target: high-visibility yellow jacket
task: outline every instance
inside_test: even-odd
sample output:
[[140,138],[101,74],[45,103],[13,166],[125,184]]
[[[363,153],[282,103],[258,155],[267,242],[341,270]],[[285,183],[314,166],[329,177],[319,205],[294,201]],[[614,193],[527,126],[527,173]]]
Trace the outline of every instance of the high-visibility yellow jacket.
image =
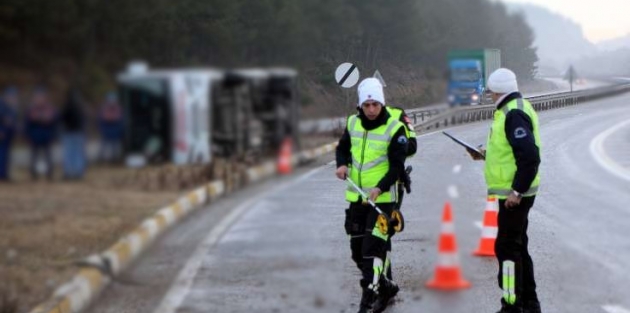
[[[496,110],[494,114],[494,119],[488,139],[487,149],[485,159],[485,177],[488,188],[488,195],[495,195],[501,199],[507,198],[512,190],[512,185],[515,175],[517,169],[515,157],[511,146],[506,135],[505,128],[506,117],[509,111],[514,110],[520,110],[528,115],[532,123],[535,140],[536,145],[540,148],[540,139],[538,118],[536,112],[528,101],[521,98],[517,98],[504,105],[501,109]],[[528,190],[522,196],[532,196],[537,193],[540,182],[540,170]]]
[[[373,130],[366,130],[363,126],[358,116],[354,115],[348,118],[347,128],[351,141],[351,163],[349,167],[349,177],[368,194],[372,188],[375,188],[379,182],[389,170],[388,149],[393,136],[404,126],[397,118],[390,116],[386,123]],[[395,202],[397,198],[396,191],[396,186],[394,183],[389,190],[382,190],[382,194],[376,199],[375,203],[391,203]],[[359,200],[360,195],[350,187],[346,191],[346,200],[350,202],[355,202]]]

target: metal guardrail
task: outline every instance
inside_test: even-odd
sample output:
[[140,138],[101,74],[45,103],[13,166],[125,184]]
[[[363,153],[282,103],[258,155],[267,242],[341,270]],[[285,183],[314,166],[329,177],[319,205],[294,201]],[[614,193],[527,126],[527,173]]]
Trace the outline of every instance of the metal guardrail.
[[[495,107],[493,103],[487,105],[463,106],[449,109],[447,105],[441,106],[435,105],[429,108],[408,109],[404,111],[410,117],[417,130],[420,131],[442,128],[446,126],[485,120],[492,118]],[[572,105],[579,103],[628,91],[630,88],[630,84],[623,84],[613,85],[581,90],[580,91],[556,93],[537,96],[527,97],[537,111],[552,109]],[[336,118],[325,118],[318,120],[303,121],[300,125],[300,132],[303,134],[316,134],[334,131],[343,128],[345,124],[346,117],[340,117]]]
[[412,120],[414,125],[424,122],[447,110],[446,106],[442,108],[435,108],[425,109],[421,108],[417,109],[405,110],[406,115]]
[[[314,120],[301,121],[300,126],[300,133],[305,134],[318,134],[336,131],[345,128],[347,117],[337,117],[335,118],[325,118]],[[448,106],[444,105],[444,106],[429,108],[420,108],[408,110],[405,110],[405,114],[412,119],[414,125],[426,121],[447,110]]]
[[[529,97],[527,99],[532,105],[536,111],[541,111],[559,108],[576,105],[584,102],[601,98],[612,96],[630,91],[630,84],[618,84],[620,85],[607,86],[571,92],[566,92],[541,96]],[[426,120],[419,123],[414,123],[415,130],[419,132],[438,129],[450,126],[469,123],[491,119],[494,115],[495,107],[494,103],[489,105],[460,107],[443,111]]]

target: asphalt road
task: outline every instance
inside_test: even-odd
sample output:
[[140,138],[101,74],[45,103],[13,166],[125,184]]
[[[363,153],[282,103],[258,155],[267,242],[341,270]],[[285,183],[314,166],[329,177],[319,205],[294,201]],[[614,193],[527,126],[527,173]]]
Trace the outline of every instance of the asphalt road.
[[[336,179],[330,155],[291,176],[272,180],[239,192],[196,213],[166,235],[116,283],[112,284],[89,311],[95,313],[131,312],[146,313],[259,312],[356,312],[360,293],[358,272],[351,261],[347,238],[343,230],[344,182]],[[539,294],[544,312],[603,313],[630,313],[630,270],[630,255],[630,148],[630,94],[540,114],[542,142],[542,186],[530,217],[530,250],[535,262]],[[423,134],[418,138],[420,152],[407,163],[414,165],[412,193],[406,197],[403,209],[407,224],[406,230],[394,238],[394,277],[402,288],[395,302],[387,312],[496,312],[501,294],[496,284],[497,263],[493,258],[472,257],[471,253],[477,246],[481,230],[477,225],[482,218],[485,205],[485,192],[482,163],[470,160],[465,151],[438,132]],[[424,284],[432,277],[436,260],[442,208],[446,201],[452,202],[459,250],[464,276],[473,284],[469,290],[445,293],[427,289]],[[451,128],[449,132],[471,143],[484,143],[487,135],[489,121]]]

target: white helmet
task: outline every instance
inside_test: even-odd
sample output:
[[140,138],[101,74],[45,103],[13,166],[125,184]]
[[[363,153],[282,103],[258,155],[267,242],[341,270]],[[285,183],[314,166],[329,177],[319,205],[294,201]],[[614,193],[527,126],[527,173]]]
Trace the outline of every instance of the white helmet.
[[385,106],[385,100],[383,91],[383,87],[378,79],[371,77],[365,79],[359,84],[358,89],[358,95],[359,101],[357,105],[359,108],[366,100],[375,100]]
[[516,76],[511,70],[504,68],[499,68],[492,73],[488,78],[487,87],[492,92],[500,94],[507,94],[518,91],[518,86]]

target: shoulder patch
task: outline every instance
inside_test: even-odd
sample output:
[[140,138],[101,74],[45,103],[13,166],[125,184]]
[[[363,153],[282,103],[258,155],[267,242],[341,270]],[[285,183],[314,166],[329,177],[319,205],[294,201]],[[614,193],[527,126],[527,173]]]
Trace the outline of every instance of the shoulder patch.
[[527,134],[526,130],[522,127],[519,127],[515,129],[514,133],[514,137],[517,139],[525,138],[527,135]]
[[407,136],[402,135],[397,138],[397,142],[400,144],[407,144],[408,140],[406,137]]

